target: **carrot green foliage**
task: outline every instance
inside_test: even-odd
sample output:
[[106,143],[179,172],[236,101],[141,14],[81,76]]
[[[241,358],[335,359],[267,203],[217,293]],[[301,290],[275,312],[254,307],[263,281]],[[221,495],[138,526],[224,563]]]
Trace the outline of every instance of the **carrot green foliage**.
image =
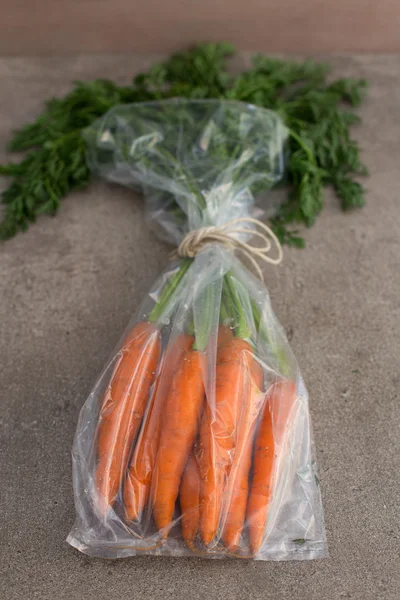
[[303,246],[303,239],[296,234],[295,222],[311,226],[322,209],[324,186],[332,185],[344,210],[364,205],[364,190],[354,176],[366,174],[366,168],[360,161],[358,144],[350,137],[350,126],[360,120],[350,108],[360,105],[366,89],[366,81],[347,78],[330,81],[328,77],[329,67],[311,61],[295,62],[260,56],[255,57],[251,68],[235,76],[230,73],[228,57],[235,51],[229,43],[199,45],[191,50],[173,55],[165,62],[154,66],[146,73],[137,75],[129,86],[119,86],[110,81],[77,82],[67,96],[50,100],[36,120],[15,132],[8,147],[10,151],[25,152],[25,157],[19,162],[0,165],[0,174],[11,177],[11,184],[3,193],[4,214],[0,227],[0,238],[7,239],[24,229],[41,214],[54,214],[58,209],[61,199],[74,190],[87,187],[92,177],[85,159],[85,144],[82,134],[83,130],[117,104],[139,102],[175,97],[233,99],[250,103],[277,111],[291,132],[287,170],[288,198],[272,219],[272,225],[281,242],[297,246]]

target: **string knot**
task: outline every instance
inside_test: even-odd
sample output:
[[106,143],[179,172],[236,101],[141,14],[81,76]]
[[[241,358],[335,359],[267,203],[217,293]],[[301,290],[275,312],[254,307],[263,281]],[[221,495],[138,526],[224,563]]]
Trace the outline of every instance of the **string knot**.
[[[218,243],[230,250],[242,253],[249,260],[261,281],[263,278],[262,271],[257,261],[260,260],[266,263],[277,265],[281,262],[283,256],[281,244],[271,228],[259,220],[249,217],[241,217],[230,221],[220,226],[209,226],[201,228],[197,230],[190,231],[181,242],[175,254],[181,257],[186,257],[193,258],[199,252],[209,243]],[[246,234],[263,241],[263,245],[260,247],[244,241],[238,238],[236,234]],[[271,256],[270,251],[275,245],[276,256]]]

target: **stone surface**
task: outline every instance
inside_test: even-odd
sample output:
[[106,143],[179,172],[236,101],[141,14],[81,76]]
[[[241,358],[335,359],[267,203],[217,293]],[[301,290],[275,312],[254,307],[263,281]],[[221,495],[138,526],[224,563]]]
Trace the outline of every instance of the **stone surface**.
[[[56,219],[43,217],[29,231],[0,246],[0,303],[1,459],[0,470],[1,559],[0,596],[6,600],[159,599],[190,599],[273,600],[280,598],[306,598],[310,600],[397,600],[400,596],[400,444],[399,439],[400,417],[400,214],[399,199],[400,129],[400,56],[330,57],[337,73],[370,79],[370,95],[361,110],[363,125],[356,130],[371,176],[364,182],[369,190],[367,207],[344,216],[332,195],[327,193],[326,206],[315,227],[305,232],[307,247],[304,251],[286,250],[283,266],[266,269],[266,278],[277,315],[288,332],[309,390],[331,558],[315,562],[272,563],[186,559],[137,558],[113,562],[87,558],[68,546],[64,541],[74,520],[70,451],[80,407],[141,296],[167,262],[168,247],[155,239],[143,220],[142,200],[128,191],[99,182],[65,200]],[[147,66],[153,57],[119,56],[0,60],[1,96],[0,149],[11,131],[36,115],[44,98],[67,91],[71,80],[105,76],[127,81],[133,72]]]

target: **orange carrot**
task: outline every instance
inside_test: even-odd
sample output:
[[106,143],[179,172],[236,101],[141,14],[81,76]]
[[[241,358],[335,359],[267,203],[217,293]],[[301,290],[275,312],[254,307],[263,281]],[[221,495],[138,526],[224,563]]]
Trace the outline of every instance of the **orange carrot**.
[[204,544],[209,545],[216,535],[218,527],[223,489],[232,463],[232,451],[236,445],[238,416],[245,388],[249,383],[249,360],[252,355],[252,349],[249,343],[240,338],[234,338],[220,348],[217,357],[215,392],[215,406],[207,404],[203,416],[200,433],[200,470],[202,483],[201,488],[201,534]]
[[132,342],[136,342],[140,341],[140,336],[145,335],[149,332],[153,330],[155,326],[146,321],[139,321],[128,331],[123,339],[122,348],[123,349],[131,344]]
[[249,530],[250,547],[253,554],[257,554],[263,542],[264,534],[267,521],[268,511],[273,490],[273,474],[277,449],[281,447],[289,425],[291,415],[297,396],[296,384],[288,379],[273,384],[268,393],[265,408],[256,439],[254,455],[253,474],[247,508],[247,518]]
[[231,471],[224,495],[224,506],[222,510],[223,518],[223,526],[222,539],[225,545],[232,551],[237,549],[244,526],[249,486],[249,475],[251,467],[252,450],[253,442],[257,421],[265,394],[262,391],[262,369],[259,363],[254,360],[251,367],[252,381],[243,398],[243,410],[238,425],[237,441]]
[[124,505],[127,519],[131,521],[140,518],[142,512],[146,505],[150,488],[152,474],[156,458],[160,434],[164,406],[175,370],[184,352],[192,347],[194,340],[192,336],[179,334],[168,347],[164,355],[161,368],[155,384],[146,419],[133,453],[124,489]]
[[153,505],[153,513],[156,525],[159,530],[165,530],[163,534],[164,538],[168,533],[165,529],[171,524],[173,517],[175,502],[177,498],[182,474],[197,433],[204,401],[205,388],[204,383],[204,377],[206,366],[206,358],[203,352],[196,350],[191,350],[185,352],[173,378],[167,400],[163,418],[160,440],[152,481],[151,494]]
[[196,449],[194,448],[189,456],[181,482],[179,494],[182,519],[182,534],[185,541],[189,548],[193,549],[193,544],[199,528],[200,516],[200,477],[198,463],[196,455]]
[[144,412],[150,389],[154,379],[161,350],[161,336],[156,326],[150,323],[139,322],[128,335],[120,352],[121,355],[116,365],[104,397],[99,419],[97,448],[98,462],[96,473],[96,481],[99,497],[99,509],[104,513],[115,500],[124,476],[133,442],[139,428]]

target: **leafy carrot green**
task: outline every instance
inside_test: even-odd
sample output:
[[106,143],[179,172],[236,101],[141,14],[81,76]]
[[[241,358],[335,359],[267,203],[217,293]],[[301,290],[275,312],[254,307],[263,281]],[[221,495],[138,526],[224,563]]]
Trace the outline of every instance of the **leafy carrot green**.
[[[119,104],[179,97],[228,99],[241,101],[277,111],[291,132],[287,169],[288,199],[272,219],[272,224],[282,243],[301,246],[305,243],[296,230],[296,223],[312,225],[323,207],[323,187],[333,186],[344,210],[362,206],[364,202],[364,189],[355,177],[366,174],[367,170],[360,160],[358,144],[351,136],[349,128],[360,120],[351,109],[361,103],[366,91],[366,81],[347,78],[331,80],[328,66],[308,60],[301,62],[256,56],[251,67],[235,76],[231,74],[227,60],[235,51],[229,43],[201,44],[190,50],[173,55],[165,61],[136,76],[133,82],[123,87],[104,79],[87,82],[78,82],[66,96],[49,100],[36,120],[24,126],[13,134],[8,150],[27,153],[20,162],[12,162],[0,166],[0,174],[11,178],[11,184],[3,193],[4,214],[0,229],[0,238],[6,239],[25,229],[42,214],[55,214],[63,198],[73,191],[88,186],[92,176],[85,159],[86,147],[82,132],[110,109]],[[256,195],[263,189],[254,189]]]

